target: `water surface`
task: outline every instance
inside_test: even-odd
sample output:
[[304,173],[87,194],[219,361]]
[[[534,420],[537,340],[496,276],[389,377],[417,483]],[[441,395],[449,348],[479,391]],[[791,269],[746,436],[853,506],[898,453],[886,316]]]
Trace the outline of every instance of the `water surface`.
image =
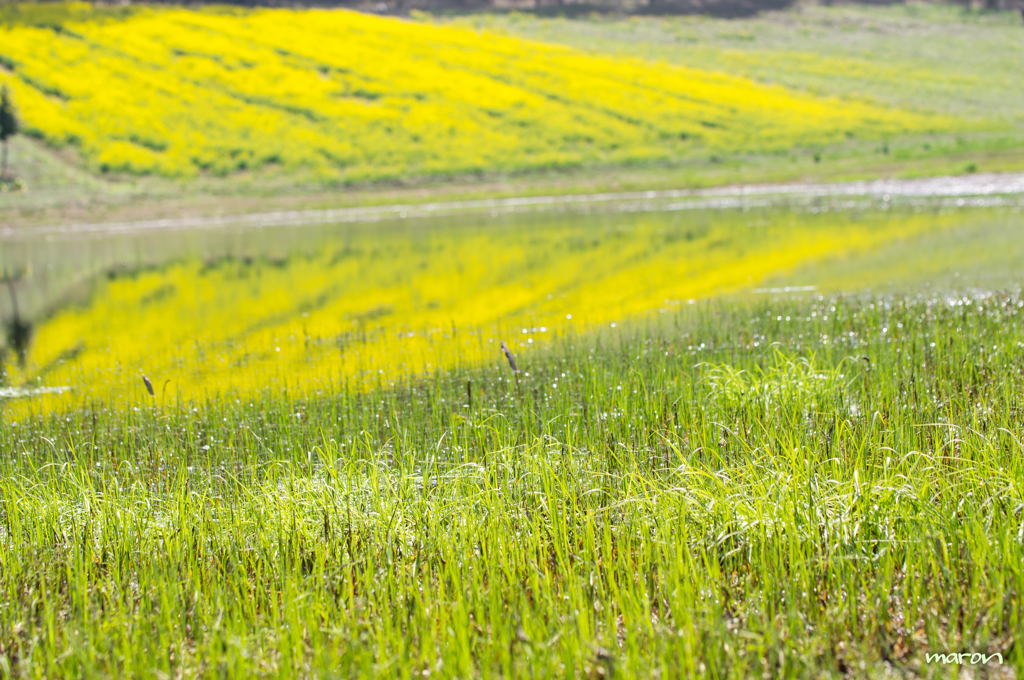
[[848,195],[728,208],[673,204],[674,197],[642,197],[596,209],[591,205],[529,213],[498,209],[414,218],[410,216],[299,225],[213,224],[142,229],[90,229],[7,234],[0,257],[8,281],[0,306],[5,329],[5,397],[47,387],[37,401],[48,409],[92,399],[113,401],[146,397],[139,374],[146,373],[163,399],[192,398],[223,391],[246,393],[262,389],[325,390],[470,362],[490,362],[501,369],[500,341],[525,357],[559,337],[600,328],[617,328],[719,295],[821,295],[837,291],[891,293],[930,289],[991,290],[1019,285],[1024,259],[1020,206],[1004,199],[983,207],[949,198],[892,200]]

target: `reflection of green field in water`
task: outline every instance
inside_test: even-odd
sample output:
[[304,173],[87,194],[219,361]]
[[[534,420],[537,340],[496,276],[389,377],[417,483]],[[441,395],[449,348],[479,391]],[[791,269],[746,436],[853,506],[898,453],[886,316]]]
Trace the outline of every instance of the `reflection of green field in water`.
[[961,287],[973,273],[978,286],[998,287],[1021,260],[1016,214],[1007,210],[943,211],[921,207],[876,211],[822,209],[794,212],[781,209],[713,212],[642,213],[521,218],[463,218],[458,221],[342,227],[323,231],[314,239],[295,236],[293,248],[278,234],[265,240],[276,245],[261,255],[259,246],[221,245],[216,259],[189,257],[139,271],[99,277],[85,303],[61,309],[36,327],[25,371],[6,361],[12,386],[71,385],[74,391],[35,400],[41,409],[72,405],[97,398],[112,401],[141,396],[140,370],[151,376],[162,398],[194,398],[225,389],[248,395],[268,387],[298,392],[329,390],[342,383],[371,384],[435,368],[499,361],[498,340],[527,355],[567,331],[603,327],[648,314],[660,315],[687,301],[731,292],[797,285],[819,290],[898,289],[944,278]]

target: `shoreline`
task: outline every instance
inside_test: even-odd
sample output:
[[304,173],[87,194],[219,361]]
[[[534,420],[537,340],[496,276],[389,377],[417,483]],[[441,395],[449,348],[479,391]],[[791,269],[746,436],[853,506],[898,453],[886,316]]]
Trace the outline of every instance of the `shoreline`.
[[482,213],[538,212],[562,209],[587,209],[591,207],[655,210],[719,209],[758,207],[791,201],[829,198],[904,199],[989,199],[971,204],[992,205],[1001,203],[993,198],[1024,194],[1024,173],[981,173],[969,175],[906,179],[887,179],[821,183],[741,184],[699,189],[683,189],[518,196],[503,198],[439,201],[420,203],[406,202],[372,206],[250,212],[243,211],[211,216],[186,216],[155,219],[85,222],[59,222],[37,226],[0,227],[0,241],[29,239],[39,237],[64,237],[228,228],[252,229],[382,221],[386,220]]

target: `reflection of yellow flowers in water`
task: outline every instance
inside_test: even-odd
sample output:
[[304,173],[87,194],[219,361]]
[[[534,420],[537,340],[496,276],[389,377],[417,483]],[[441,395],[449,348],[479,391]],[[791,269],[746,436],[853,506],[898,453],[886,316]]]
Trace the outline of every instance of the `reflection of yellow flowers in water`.
[[[74,385],[74,392],[31,401],[46,408],[95,399],[117,401],[131,395],[144,396],[139,370],[145,370],[160,397],[167,397],[200,398],[210,392],[230,390],[245,394],[269,388],[301,392],[390,380],[402,375],[487,360],[503,366],[499,342],[506,339],[527,371],[530,351],[569,328],[586,329],[712,294],[745,288],[807,262],[869,249],[889,240],[943,226],[948,219],[932,215],[858,221],[836,216],[797,215],[754,226],[741,212],[699,218],[651,214],[562,221],[550,219],[528,226],[458,226],[434,229],[415,224],[347,231],[312,255],[278,261],[229,259],[211,263],[189,261],[98,282],[90,304],[62,311],[38,327],[27,373],[14,372],[14,384],[25,384],[40,376],[47,385]],[[27,401],[8,409],[29,408]]]
[[849,101],[817,97],[722,74],[625,58],[599,57],[564,48],[492,34],[339,11],[140,9],[119,20],[81,7],[61,31],[29,26],[0,27],[0,56],[14,71],[0,70],[0,79],[12,85],[31,131],[56,145],[75,144],[94,169],[188,177],[203,172],[222,174],[258,168],[302,169],[324,180],[353,181],[409,175],[555,166],[600,162],[638,162],[683,156],[692,151],[768,151],[840,140],[849,135],[876,135],[948,127],[951,121]]

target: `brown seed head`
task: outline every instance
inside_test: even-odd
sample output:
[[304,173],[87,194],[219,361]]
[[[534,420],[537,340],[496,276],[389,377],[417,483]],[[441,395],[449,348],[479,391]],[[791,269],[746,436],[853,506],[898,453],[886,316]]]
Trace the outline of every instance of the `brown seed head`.
[[520,371],[517,367],[513,356],[511,352],[504,341],[500,341],[500,345],[508,361],[513,373],[517,373]]

